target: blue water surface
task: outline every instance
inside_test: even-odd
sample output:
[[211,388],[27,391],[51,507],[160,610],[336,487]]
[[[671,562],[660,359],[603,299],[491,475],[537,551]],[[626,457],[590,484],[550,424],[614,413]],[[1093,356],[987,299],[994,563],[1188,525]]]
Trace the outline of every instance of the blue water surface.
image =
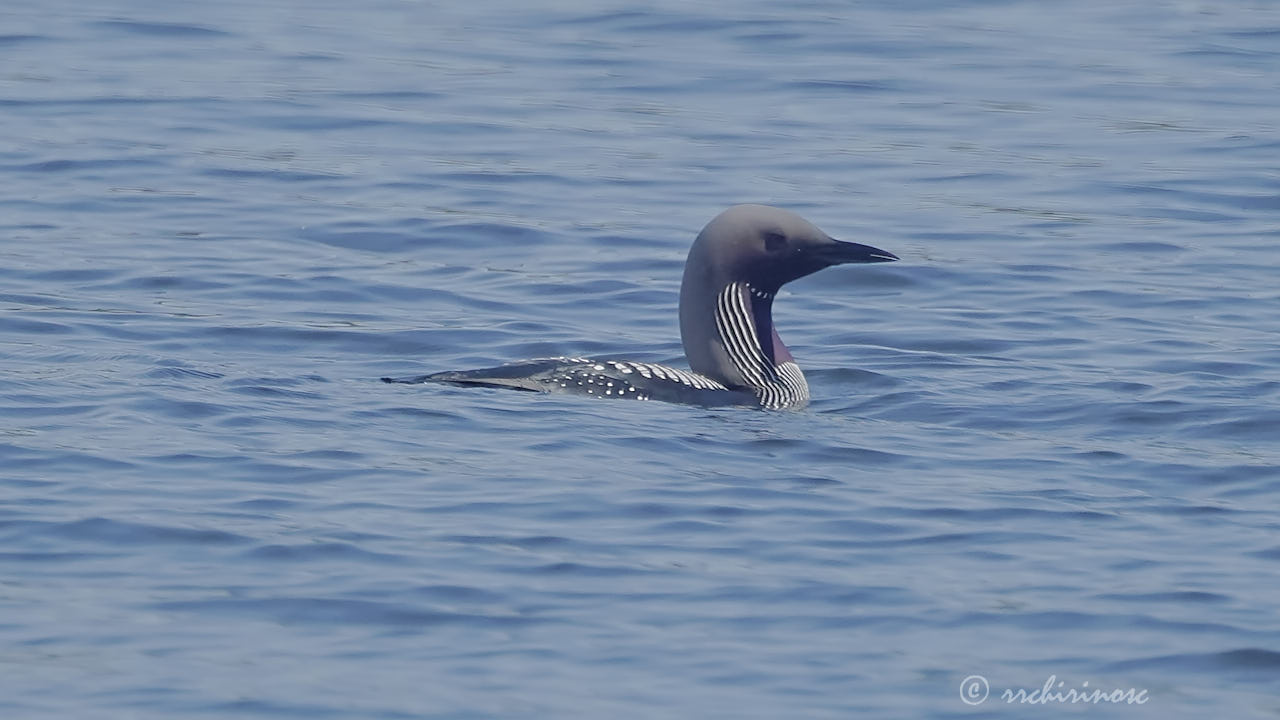
[[[8,1],[0,11],[0,718],[904,718],[908,717],[1277,718],[1280,703],[1280,5],[1265,1],[959,2],[475,2],[236,0],[221,3]],[[778,327],[808,375],[815,401],[801,412],[722,410],[426,385],[384,385],[376,379],[554,355],[593,355],[683,364],[675,311],[684,254],[697,230],[724,207],[757,201],[796,210],[833,235],[890,249],[902,263],[830,269],[787,287],[776,304]],[[1046,686],[1054,692],[1131,690],[1131,702],[1017,701]]]

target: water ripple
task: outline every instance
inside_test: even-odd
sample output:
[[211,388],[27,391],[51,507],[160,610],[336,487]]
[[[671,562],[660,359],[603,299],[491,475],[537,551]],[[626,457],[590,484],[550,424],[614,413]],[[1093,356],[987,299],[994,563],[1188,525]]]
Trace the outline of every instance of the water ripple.
[[[86,717],[956,717],[960,679],[981,673],[995,689],[1058,680],[1146,688],[1160,717],[1254,717],[1274,707],[1277,450],[1276,136],[1279,14],[1266,3],[966,3],[531,6],[514,3],[113,3],[109,14],[58,0],[14,0],[5,7],[0,217],[0,524],[7,717]],[[795,209],[835,236],[893,249],[902,263],[830,269],[787,286],[775,302],[779,332],[807,372],[814,403],[802,412],[768,413],[378,382],[376,378],[555,355],[601,355],[682,364],[677,302],[688,243],[712,214],[741,201]]]

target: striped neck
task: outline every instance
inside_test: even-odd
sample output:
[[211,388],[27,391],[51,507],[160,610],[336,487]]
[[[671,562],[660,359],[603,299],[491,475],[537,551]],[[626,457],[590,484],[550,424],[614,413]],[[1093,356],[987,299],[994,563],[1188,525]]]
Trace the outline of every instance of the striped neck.
[[769,408],[792,408],[806,405],[809,399],[808,386],[803,374],[773,327],[771,309],[774,293],[758,289],[743,281],[735,281],[726,285],[716,297],[715,324],[729,361],[750,388],[755,391],[763,406]]

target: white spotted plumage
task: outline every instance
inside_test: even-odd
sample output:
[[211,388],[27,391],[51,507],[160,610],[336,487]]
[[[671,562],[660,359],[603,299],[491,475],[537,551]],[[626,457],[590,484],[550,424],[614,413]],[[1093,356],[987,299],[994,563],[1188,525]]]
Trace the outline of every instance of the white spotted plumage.
[[650,398],[651,392],[644,392],[623,377],[630,375],[637,375],[645,380],[656,380],[677,383],[690,389],[713,391],[724,391],[730,389],[723,384],[699,374],[653,363],[595,359],[579,357],[558,357],[545,360],[561,363],[554,374],[545,381],[550,384],[566,390],[570,382],[585,388],[586,394],[601,397],[622,397],[645,400]]

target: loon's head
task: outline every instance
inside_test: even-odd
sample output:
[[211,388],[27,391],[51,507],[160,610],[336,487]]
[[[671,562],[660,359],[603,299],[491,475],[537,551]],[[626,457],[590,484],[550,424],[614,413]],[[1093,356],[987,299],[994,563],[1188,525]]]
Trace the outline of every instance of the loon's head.
[[[750,377],[725,347],[725,340],[717,325],[717,304],[728,287],[737,284],[746,294],[743,303],[756,333],[755,342],[771,364],[791,359],[772,326],[771,300],[782,285],[833,265],[848,263],[871,263],[898,260],[894,254],[871,246],[836,240],[805,219],[789,211],[762,205],[737,205],[726,210],[705,225],[690,250],[683,277],[680,300],[681,337],[691,369],[730,385],[751,385]],[[726,322],[721,308],[720,327]]]
[[868,245],[836,240],[800,216],[782,209],[760,205],[737,205],[726,210],[709,222],[696,239],[691,249],[686,270],[713,280],[711,284],[721,286],[733,281],[744,281],[765,293],[775,293],[782,285],[836,264],[885,262],[899,259],[894,254]]

